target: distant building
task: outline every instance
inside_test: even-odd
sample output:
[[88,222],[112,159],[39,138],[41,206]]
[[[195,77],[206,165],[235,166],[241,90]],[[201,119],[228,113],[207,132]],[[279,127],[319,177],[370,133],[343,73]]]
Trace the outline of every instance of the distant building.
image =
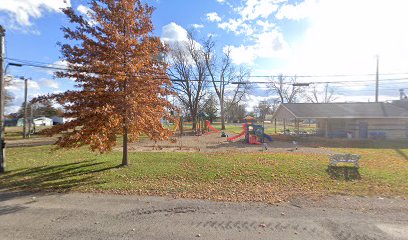
[[11,118],[7,119],[6,117],[5,122],[5,126],[8,127],[17,126],[17,123],[18,119],[16,118]]
[[21,127],[24,125],[24,118],[19,118],[17,121],[16,126]]
[[[32,120],[32,124],[35,126],[52,126],[53,124],[53,120],[51,118],[45,117],[37,117],[39,118],[35,118]],[[24,118],[19,118],[17,121],[17,122],[16,126],[21,127],[24,125]]]
[[396,105],[391,103],[292,103],[290,104],[281,104],[273,116],[274,119],[286,121],[294,121],[295,125],[299,126],[299,122],[308,119],[315,119],[317,123],[317,133],[326,137],[338,137],[361,138],[361,139],[372,138],[404,139],[408,138],[408,109]]
[[397,106],[405,109],[408,110],[408,99],[401,99],[403,100],[398,100],[392,101],[392,105],[393,104]]
[[67,118],[56,116],[51,116],[53,117],[49,117],[53,120],[53,125],[63,124],[65,123],[73,120],[73,118]]
[[53,124],[53,120],[51,118],[45,117],[39,117],[34,119],[33,118],[33,122],[35,126],[52,126]]

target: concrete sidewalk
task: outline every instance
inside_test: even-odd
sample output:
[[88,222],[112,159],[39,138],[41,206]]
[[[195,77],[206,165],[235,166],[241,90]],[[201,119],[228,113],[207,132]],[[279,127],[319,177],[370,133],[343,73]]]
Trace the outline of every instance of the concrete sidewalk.
[[314,202],[304,199],[298,199],[291,202],[277,205],[269,205],[257,203],[226,203],[197,200],[173,199],[158,197],[125,196],[98,194],[82,194],[78,193],[60,194],[4,193],[0,194],[0,239],[314,239],[366,240],[383,239],[408,239],[408,200],[396,199],[370,198],[337,196]]

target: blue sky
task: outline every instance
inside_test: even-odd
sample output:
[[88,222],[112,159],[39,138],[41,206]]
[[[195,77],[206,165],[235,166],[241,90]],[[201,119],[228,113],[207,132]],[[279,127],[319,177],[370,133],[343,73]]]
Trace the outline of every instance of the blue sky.
[[[273,75],[282,73],[288,75],[327,75],[342,74],[353,75],[348,77],[331,77],[297,78],[301,82],[341,82],[330,84],[336,89],[337,101],[374,101],[374,91],[374,76],[366,74],[375,73],[375,55],[380,54],[380,80],[380,101],[398,99],[398,89],[407,85],[408,71],[408,33],[405,25],[408,21],[406,12],[408,2],[403,0],[209,0],[147,0],[146,2],[157,8],[152,17],[155,28],[154,34],[160,36],[164,39],[182,41],[185,37],[186,30],[194,29],[197,39],[205,39],[209,34],[213,35],[220,52],[228,46],[232,49],[232,58],[236,64],[242,64],[251,69],[251,75]],[[59,9],[65,6],[71,6],[81,14],[85,14],[87,1],[77,0],[0,0],[0,22],[6,29],[7,57],[47,63],[64,64],[58,61],[60,56],[57,41],[64,41],[60,27],[69,23]],[[29,96],[62,91],[72,88],[74,82],[64,79],[54,79],[52,72],[28,67],[9,67],[9,73],[15,76],[31,77]],[[22,82],[18,80],[8,89],[16,96],[13,105],[7,109],[8,113],[14,111],[21,105],[23,95]],[[249,107],[261,100],[274,97],[259,84],[247,99]],[[319,89],[324,84],[315,84]],[[402,73],[393,75],[387,73]]]

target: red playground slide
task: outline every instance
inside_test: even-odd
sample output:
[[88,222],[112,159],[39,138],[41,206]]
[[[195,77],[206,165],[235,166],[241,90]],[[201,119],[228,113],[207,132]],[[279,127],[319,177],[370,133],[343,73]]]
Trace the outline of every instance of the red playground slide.
[[234,141],[236,139],[240,138],[240,137],[245,135],[246,133],[246,126],[245,122],[242,126],[243,130],[240,134],[232,137],[227,138],[227,141]]
[[210,121],[206,120],[206,124],[209,129],[213,132],[217,133],[220,131],[218,130],[211,125]]

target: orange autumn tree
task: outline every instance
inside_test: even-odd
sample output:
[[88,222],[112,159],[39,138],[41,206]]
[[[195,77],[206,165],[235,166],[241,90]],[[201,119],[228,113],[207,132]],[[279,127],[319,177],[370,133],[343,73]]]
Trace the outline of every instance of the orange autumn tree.
[[145,134],[153,140],[162,140],[167,138],[173,133],[161,124],[160,119],[164,118],[171,119],[168,113],[172,110],[172,106],[165,97],[173,93],[169,90],[172,83],[165,73],[167,67],[160,57],[166,50],[159,38],[151,35],[153,28],[151,17],[153,10],[151,6],[141,4],[139,0],[93,0],[87,17],[76,14],[71,7],[63,10],[75,28],[63,27],[64,37],[70,42],[66,44],[60,44],[63,58],[68,64],[68,70],[57,72],[57,77],[75,79],[77,89],[38,98],[54,100],[65,107],[64,117],[75,119],[62,125],[56,125],[45,132],[50,135],[64,133],[57,143],[60,147],[71,148],[89,144],[91,149],[103,153],[111,150],[116,143],[117,135],[123,135],[123,154],[122,165],[128,165],[128,143],[137,139],[141,134]]

